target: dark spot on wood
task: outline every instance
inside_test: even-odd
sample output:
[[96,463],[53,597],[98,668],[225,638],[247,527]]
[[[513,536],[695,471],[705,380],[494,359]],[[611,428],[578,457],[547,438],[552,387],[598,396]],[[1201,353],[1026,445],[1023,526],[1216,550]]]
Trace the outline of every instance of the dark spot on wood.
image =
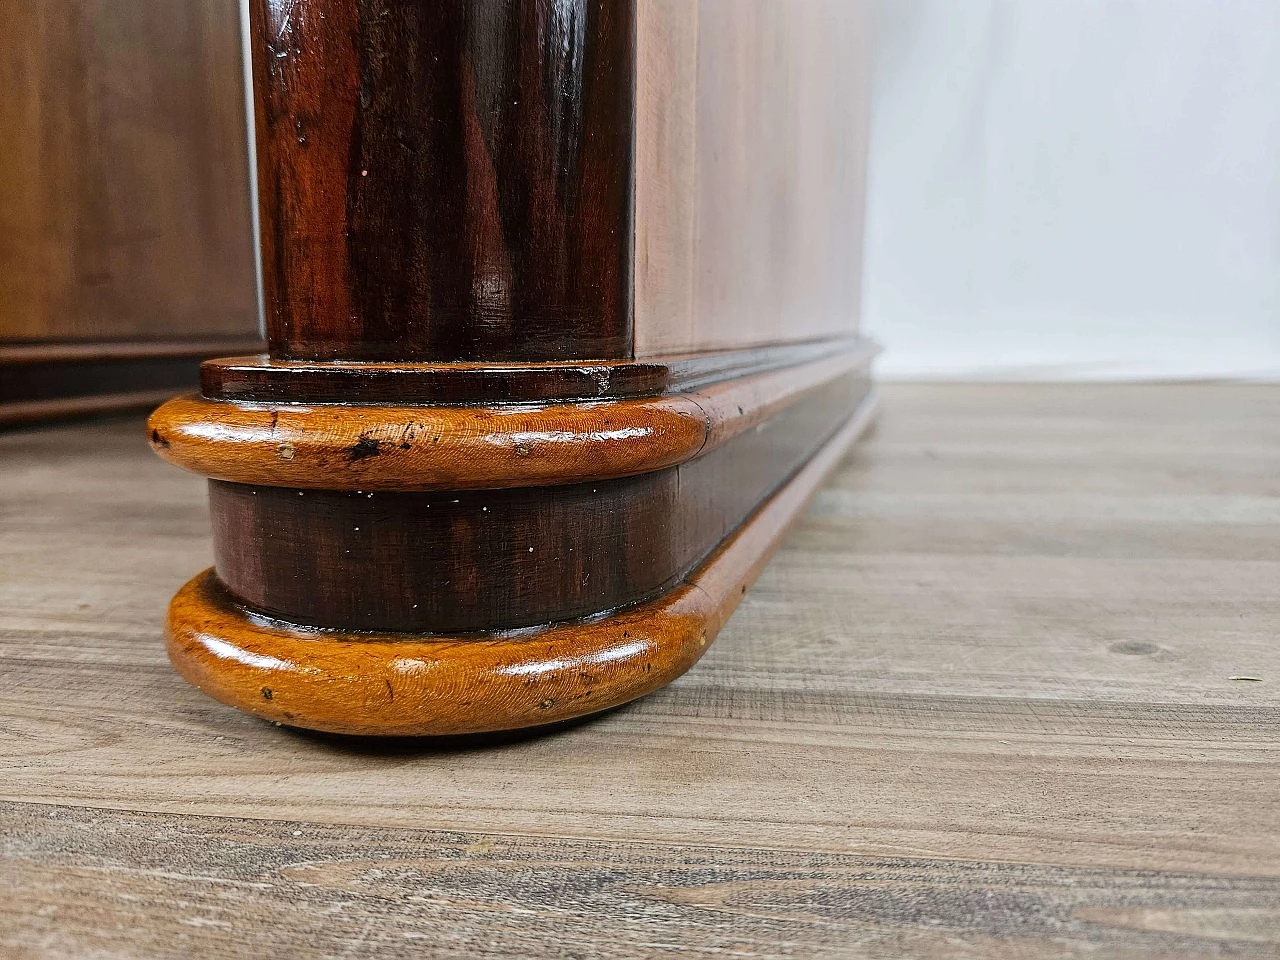
[[261,692],[264,700],[273,700],[273,691],[269,688],[264,687]]
[[542,710],[546,710],[553,706],[557,702],[553,699],[547,699],[540,702],[538,706]]
[[156,445],[167,450],[170,446],[170,444],[158,431],[153,429],[151,435],[151,442]]
[[352,462],[379,455],[380,451],[379,441],[375,438],[362,434],[357,442],[349,450],[349,457]]

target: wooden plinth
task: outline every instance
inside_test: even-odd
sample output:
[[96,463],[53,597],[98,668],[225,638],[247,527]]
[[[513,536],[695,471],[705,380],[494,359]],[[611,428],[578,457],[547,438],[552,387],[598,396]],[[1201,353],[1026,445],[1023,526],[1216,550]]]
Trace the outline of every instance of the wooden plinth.
[[699,566],[659,597],[601,617],[542,628],[486,635],[428,636],[306,628],[265,617],[236,602],[211,569],[193,580],[174,598],[166,627],[170,659],[188,680],[212,697],[244,711],[282,723],[333,732],[372,735],[427,735],[468,733],[536,726],[601,711],[646,694],[678,677],[701,657],[824,477],[871,420],[875,397],[867,396],[850,419]]

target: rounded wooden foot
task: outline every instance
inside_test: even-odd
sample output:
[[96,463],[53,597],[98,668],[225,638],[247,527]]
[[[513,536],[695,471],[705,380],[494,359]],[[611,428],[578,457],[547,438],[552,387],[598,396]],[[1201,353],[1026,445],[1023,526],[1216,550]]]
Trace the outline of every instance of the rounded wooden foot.
[[229,705],[280,723],[338,733],[384,735],[443,735],[514,729],[552,723],[613,707],[643,695],[679,676],[698,659],[709,641],[710,604],[706,595],[687,583],[657,601],[593,621],[480,638],[347,633],[305,628],[263,618],[234,603],[210,569],[190,582],[173,598],[165,634],[170,658],[181,674],[204,692]]
[[169,656],[180,673],[202,691],[231,706],[279,723],[337,733],[376,735],[452,735],[539,726],[608,709],[652,691],[678,677],[699,659],[828,471],[870,420],[873,406],[869,403],[690,575],[660,597],[590,620],[495,634],[440,636],[330,630],[293,625],[257,614],[236,602],[210,569],[187,584],[171,603],[166,632]]

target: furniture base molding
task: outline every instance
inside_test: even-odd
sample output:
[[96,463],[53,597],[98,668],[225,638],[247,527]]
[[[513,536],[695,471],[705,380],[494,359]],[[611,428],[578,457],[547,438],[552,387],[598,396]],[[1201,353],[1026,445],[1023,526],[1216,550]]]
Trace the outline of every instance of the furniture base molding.
[[873,418],[875,397],[867,393],[852,413],[695,567],[653,597],[590,617],[515,630],[455,634],[364,631],[295,624],[254,610],[226,588],[212,569],[198,576],[178,593],[170,606],[166,634],[169,656],[181,675],[213,698],[251,714],[286,725],[336,733],[368,735],[454,735],[538,727],[606,710],[655,690],[687,671],[704,653],[822,481]]
[[[874,404],[870,374],[875,345],[857,337],[802,348],[644,364],[683,387],[584,399],[556,395],[540,401],[412,404],[403,393],[390,402],[329,403],[230,399],[221,394],[176,398],[158,409],[147,424],[151,446],[161,457],[208,478],[216,567],[184,588],[170,609],[169,649],[180,671],[202,689],[240,709],[298,726],[343,733],[432,735],[502,730],[553,723],[620,704],[668,682],[695,662],[826,467],[865,425]],[[336,382],[367,365],[293,365],[261,362],[286,395],[291,370],[303,383]],[[448,384],[455,371],[435,365],[407,365],[404,382]],[[537,383],[563,383],[567,364],[534,376]],[[640,375],[617,367],[612,383],[635,386]],[[205,365],[207,389],[211,370],[226,372],[226,360]]]

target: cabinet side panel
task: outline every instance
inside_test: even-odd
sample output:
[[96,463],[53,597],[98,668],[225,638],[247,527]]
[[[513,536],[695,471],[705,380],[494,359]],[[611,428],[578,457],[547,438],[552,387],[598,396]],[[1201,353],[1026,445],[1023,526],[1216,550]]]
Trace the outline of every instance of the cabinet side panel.
[[235,3],[207,0],[160,4],[129,0],[105,3],[23,0],[5,5],[0,21],[0,162],[5,172],[0,181],[0,340],[115,340],[257,335],[257,315],[238,13]]
[[869,82],[868,10],[865,0],[642,0],[638,15],[635,339],[637,356],[740,347],[848,334],[856,329],[860,302]]

